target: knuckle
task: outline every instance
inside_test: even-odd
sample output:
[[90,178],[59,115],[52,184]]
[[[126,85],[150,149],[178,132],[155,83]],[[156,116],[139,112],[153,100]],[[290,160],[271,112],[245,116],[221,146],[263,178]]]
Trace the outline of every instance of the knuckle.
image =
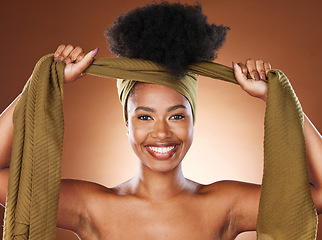
[[239,62],[236,64],[240,66],[242,70],[246,68],[247,69],[245,65],[241,62]]
[[247,67],[242,63],[241,62],[237,63],[238,67],[239,65],[241,69],[244,73],[245,69],[247,72]]
[[257,70],[253,69],[251,71],[250,69],[250,74],[253,75],[257,74],[259,72]]
[[77,56],[76,61],[76,62],[80,62],[84,57],[84,56],[85,55],[81,54]]
[[76,51],[83,52],[83,51],[82,47],[78,46],[76,46],[74,50]]
[[71,53],[70,56],[71,54],[73,59],[77,59],[78,56],[82,53],[82,49],[80,47],[76,47]]
[[266,73],[264,69],[261,69],[259,72],[261,75]]
[[71,62],[75,61],[74,57],[72,55],[68,55],[70,56],[67,56],[65,60],[69,62]]
[[248,71],[247,66],[246,68],[245,66],[241,68],[242,72],[245,76],[247,75]]
[[63,52],[59,54],[59,58],[60,56],[62,59],[66,58],[66,56]]

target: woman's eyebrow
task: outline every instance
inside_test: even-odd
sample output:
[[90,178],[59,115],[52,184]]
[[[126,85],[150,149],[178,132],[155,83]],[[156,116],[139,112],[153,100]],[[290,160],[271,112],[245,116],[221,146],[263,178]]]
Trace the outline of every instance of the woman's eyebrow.
[[[136,108],[135,111],[135,112],[141,110],[149,112],[154,112],[152,113],[156,112],[156,110],[152,108],[144,106],[140,106]],[[180,108],[186,109],[186,106],[185,106],[181,104],[182,105],[175,105],[168,108],[167,111],[170,112],[176,110]]]
[[176,105],[168,108],[168,112],[170,112],[178,109],[181,108],[187,109],[186,106],[182,105]]
[[141,110],[151,112],[157,112],[155,110],[149,107],[144,106],[140,106],[136,108],[135,111],[135,112],[139,110]]

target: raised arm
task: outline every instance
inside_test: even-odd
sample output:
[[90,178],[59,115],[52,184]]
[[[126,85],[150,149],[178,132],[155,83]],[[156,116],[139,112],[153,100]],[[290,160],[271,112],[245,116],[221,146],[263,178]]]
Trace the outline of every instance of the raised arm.
[[322,138],[320,134],[305,114],[304,117],[304,132],[306,144],[306,155],[308,166],[310,182],[312,186],[311,191],[314,203],[317,210],[318,214],[322,214]]
[[[0,116],[0,201],[1,205],[5,206],[9,174],[9,170],[12,146],[13,138],[13,112],[19,98],[19,96],[13,102]],[[81,210],[82,208],[80,195],[83,194],[78,189],[79,184],[75,181],[70,181],[66,180],[62,181],[60,203],[58,213],[58,220],[57,224],[62,227],[75,231],[81,217]],[[60,45],[55,52],[54,57],[55,61],[64,61],[66,65],[64,73],[64,77],[65,83],[73,82],[78,78],[84,76],[83,71],[90,65],[98,51],[98,48],[86,54],[84,53],[82,48],[78,47]]]
[[[315,128],[308,118],[304,114],[304,131],[306,146],[306,157],[308,166],[311,188],[312,197],[318,213],[322,213],[322,141],[320,133]],[[259,98],[266,101],[267,91],[268,87],[266,82],[259,80],[260,78],[266,80],[266,74],[271,68],[270,64],[259,60],[247,60],[245,65],[241,63],[233,64],[235,76],[240,85],[243,90],[252,96]],[[254,186],[248,187],[246,186],[242,188],[240,195],[247,196],[252,196],[239,201],[237,205],[236,210],[238,216],[241,221],[238,227],[238,231],[255,230],[257,218],[257,211],[259,199],[259,187]],[[252,79],[247,79],[247,73],[251,75]],[[254,194],[247,194],[248,191]]]
[[[322,140],[321,135],[310,121],[304,113],[304,131],[306,146],[306,156],[308,167],[309,172],[310,182],[312,186],[311,190],[314,203],[319,214],[322,212]],[[240,84],[243,90],[252,96],[259,98],[266,101],[267,91],[267,85],[264,81],[259,81],[259,78],[266,79],[266,74],[271,68],[270,64],[264,62],[260,60],[247,60],[245,65],[241,63],[237,64],[234,64],[235,74],[237,80]],[[253,79],[248,79],[244,76],[249,72]]]
[[12,143],[13,137],[13,126],[12,117],[14,109],[15,106],[19,99],[19,95],[8,107],[0,116],[0,204],[4,206],[5,205],[7,190],[8,181],[9,173],[9,168],[11,156]]

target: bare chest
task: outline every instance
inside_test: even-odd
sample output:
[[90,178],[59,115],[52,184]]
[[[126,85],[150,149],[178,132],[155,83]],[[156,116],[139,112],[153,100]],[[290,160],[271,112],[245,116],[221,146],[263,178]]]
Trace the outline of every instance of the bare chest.
[[203,202],[191,200],[186,202],[176,201],[172,203],[156,203],[152,204],[144,201],[131,201],[124,199],[108,208],[102,207],[100,212],[96,214],[92,221],[100,239],[123,239],[168,240],[195,240],[199,239],[208,240],[220,239],[224,224],[227,214],[225,210],[218,208],[214,211],[207,203],[201,204]]

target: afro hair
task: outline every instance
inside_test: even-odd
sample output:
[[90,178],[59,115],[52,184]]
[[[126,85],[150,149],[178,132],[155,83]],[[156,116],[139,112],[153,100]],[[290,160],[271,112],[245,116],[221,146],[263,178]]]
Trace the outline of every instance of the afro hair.
[[217,55],[217,51],[222,45],[225,40],[226,34],[230,28],[222,25],[218,26],[207,23],[207,17],[202,12],[202,8],[200,4],[194,5],[184,5],[180,3],[175,3],[161,2],[160,4],[152,3],[125,13],[117,18],[114,22],[111,28],[107,29],[105,33],[110,50],[119,57],[139,58],[156,62],[165,66],[173,74],[179,78],[183,76],[187,71],[187,67],[192,63],[204,60],[214,60]]

